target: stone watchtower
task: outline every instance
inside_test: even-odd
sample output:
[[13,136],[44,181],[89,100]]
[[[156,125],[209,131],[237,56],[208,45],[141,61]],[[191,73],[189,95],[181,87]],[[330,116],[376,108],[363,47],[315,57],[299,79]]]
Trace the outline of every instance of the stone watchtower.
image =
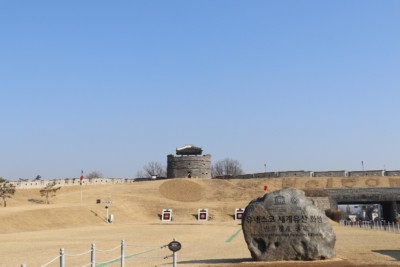
[[208,154],[201,156],[202,152],[202,148],[191,145],[187,145],[176,149],[176,156],[172,155],[172,154],[167,156],[167,178],[211,178],[211,155]]

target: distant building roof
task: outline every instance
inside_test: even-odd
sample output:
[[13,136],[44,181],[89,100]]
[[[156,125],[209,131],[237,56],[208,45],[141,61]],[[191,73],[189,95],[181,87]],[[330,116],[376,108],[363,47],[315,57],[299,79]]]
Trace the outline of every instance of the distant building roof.
[[191,145],[186,145],[182,147],[176,149],[176,154],[179,155],[201,155],[202,153],[202,148]]

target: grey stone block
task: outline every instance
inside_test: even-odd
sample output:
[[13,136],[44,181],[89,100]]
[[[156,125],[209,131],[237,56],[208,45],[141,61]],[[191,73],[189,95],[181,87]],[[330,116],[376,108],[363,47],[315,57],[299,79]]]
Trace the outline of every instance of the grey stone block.
[[242,218],[242,227],[245,239],[253,259],[257,261],[301,260],[318,260],[331,258],[336,256],[334,247],[335,245],[336,237],[329,220],[324,213],[317,208],[305,195],[303,191],[295,189],[285,189],[273,192],[250,202],[246,208]]

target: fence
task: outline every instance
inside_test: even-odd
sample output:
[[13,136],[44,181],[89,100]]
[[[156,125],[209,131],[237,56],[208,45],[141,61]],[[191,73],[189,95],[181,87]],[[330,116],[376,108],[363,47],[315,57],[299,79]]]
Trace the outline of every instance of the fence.
[[400,233],[400,225],[399,223],[382,221],[376,221],[378,222],[372,221],[359,221],[353,222],[351,221],[341,220],[340,223],[341,226],[356,228],[366,229],[384,231],[399,233]]
[[[58,256],[54,258],[39,267],[48,267],[52,266],[67,267],[67,261],[70,266],[95,267],[116,266],[125,267],[125,263],[129,261],[129,266],[150,266],[154,267],[171,264],[173,267],[177,267],[177,251],[180,249],[180,243],[174,240],[168,244],[157,246],[146,246],[131,244],[126,244],[124,240],[121,241],[121,244],[111,249],[103,250],[96,248],[95,244],[92,244],[90,250],[77,254],[71,254],[65,253],[64,248],[61,248]],[[176,244],[179,244],[179,249],[174,248]],[[22,264],[21,267],[27,267],[27,264]],[[134,249],[140,249],[140,251],[133,252]],[[169,250],[165,252],[165,248],[169,248]],[[104,254],[101,258],[99,254]],[[167,260],[172,258],[172,262]]]

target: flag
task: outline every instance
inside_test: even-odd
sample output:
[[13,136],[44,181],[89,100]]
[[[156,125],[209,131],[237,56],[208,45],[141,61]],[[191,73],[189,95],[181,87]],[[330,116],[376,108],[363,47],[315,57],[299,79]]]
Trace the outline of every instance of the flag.
[[80,183],[81,186],[83,181],[84,177],[83,174],[83,170],[81,170]]

